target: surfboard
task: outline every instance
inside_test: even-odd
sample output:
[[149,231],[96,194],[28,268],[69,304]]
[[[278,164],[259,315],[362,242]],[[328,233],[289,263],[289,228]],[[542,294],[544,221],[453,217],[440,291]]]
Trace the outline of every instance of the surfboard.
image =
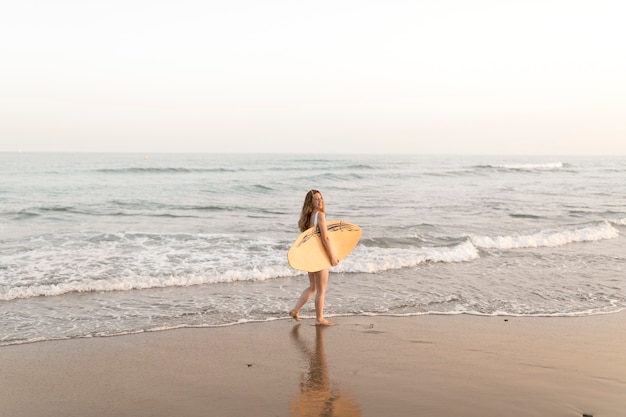
[[[289,250],[287,256],[289,264],[293,269],[301,270],[309,272],[316,272],[327,268],[331,266],[327,253],[323,245],[319,229],[315,226],[308,229],[299,235]],[[340,261],[346,258],[356,246],[360,238],[362,232],[360,227],[354,224],[340,220],[327,221],[326,223],[328,234],[334,253]]]

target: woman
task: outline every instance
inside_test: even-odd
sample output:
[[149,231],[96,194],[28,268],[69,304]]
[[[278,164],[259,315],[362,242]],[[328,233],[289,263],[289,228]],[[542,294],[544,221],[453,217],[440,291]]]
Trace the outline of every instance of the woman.
[[[338,258],[334,255],[326,227],[326,221],[324,207],[324,201],[321,193],[317,190],[311,190],[306,195],[298,224],[302,233],[311,227],[315,226],[319,227],[321,240],[325,248],[332,266],[336,266],[339,262]],[[294,309],[289,313],[296,321],[300,321],[299,312],[306,302],[315,294],[316,325],[331,326],[335,324],[323,318],[324,301],[328,280],[329,273],[328,268],[320,271],[308,273],[309,281],[309,287],[303,291]]]

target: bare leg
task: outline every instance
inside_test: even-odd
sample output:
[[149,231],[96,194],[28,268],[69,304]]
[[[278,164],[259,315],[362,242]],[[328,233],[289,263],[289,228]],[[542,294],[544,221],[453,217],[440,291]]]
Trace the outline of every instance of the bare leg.
[[324,270],[319,271],[314,274],[315,282],[317,288],[317,292],[315,300],[316,318],[316,325],[320,325],[331,326],[335,324],[323,318],[323,314],[325,298],[325,294],[327,286],[329,274],[328,268]]
[[310,284],[302,293],[296,305],[293,310],[289,312],[289,315],[297,321],[301,321],[299,314],[300,309],[308,302],[317,291],[316,282],[314,277],[314,273],[309,272],[308,274],[309,278]]

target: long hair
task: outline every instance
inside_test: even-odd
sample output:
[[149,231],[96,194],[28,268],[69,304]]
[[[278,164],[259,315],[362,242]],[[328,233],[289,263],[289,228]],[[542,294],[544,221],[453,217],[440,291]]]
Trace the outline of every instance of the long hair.
[[[306,194],[298,224],[300,231],[303,232],[311,227],[310,222],[310,218],[313,211],[313,196],[318,193],[323,197],[320,191],[313,189]],[[322,211],[324,211],[324,207],[322,207]]]

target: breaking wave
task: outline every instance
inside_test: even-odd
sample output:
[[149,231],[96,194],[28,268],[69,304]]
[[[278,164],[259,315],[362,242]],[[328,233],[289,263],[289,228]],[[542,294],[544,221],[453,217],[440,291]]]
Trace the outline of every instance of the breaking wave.
[[522,248],[555,247],[572,243],[596,241],[615,238],[619,236],[619,231],[613,227],[610,223],[605,221],[599,225],[573,229],[559,230],[543,230],[536,233],[526,235],[506,236],[474,236],[470,237],[472,243],[477,247],[483,249],[515,249]]

